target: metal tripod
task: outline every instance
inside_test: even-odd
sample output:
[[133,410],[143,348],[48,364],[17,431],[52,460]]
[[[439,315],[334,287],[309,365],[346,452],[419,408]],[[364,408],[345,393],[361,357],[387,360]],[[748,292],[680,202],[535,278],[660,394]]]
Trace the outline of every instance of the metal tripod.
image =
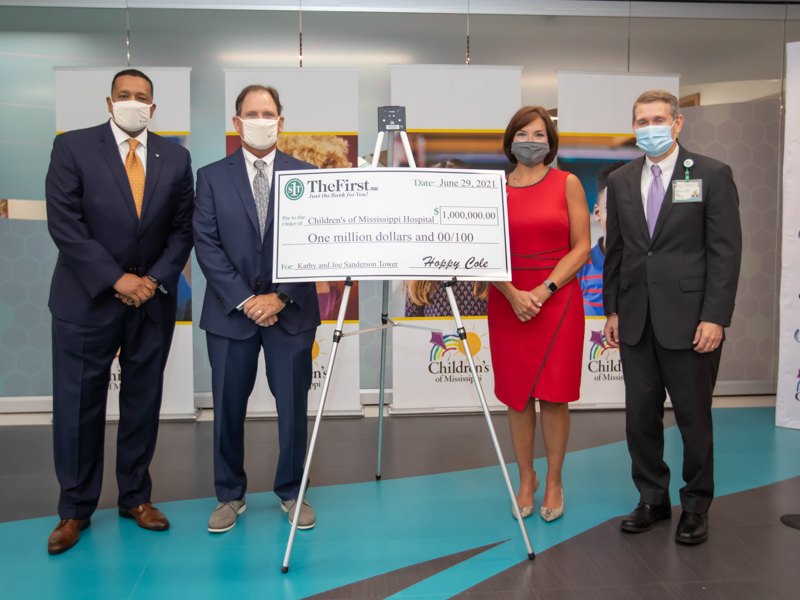
[[[348,276],[334,332],[328,367],[306,459],[298,497],[295,507],[289,539],[281,571],[287,574],[303,501],[306,492],[319,429],[326,401],[337,352],[342,338],[380,330],[382,336],[381,349],[378,460],[376,479],[380,479],[385,380],[386,338],[388,328],[402,327],[435,331],[441,330],[392,321],[388,316],[389,281],[383,281],[381,326],[361,330],[345,334],[342,330],[353,281]],[[451,280],[443,282],[456,325],[458,335],[466,355],[476,389],[511,499],[515,514],[520,515],[518,503],[492,421],[488,405],[480,382],[477,376],[472,352],[467,342],[467,336],[452,287],[458,281],[454,276]],[[404,107],[380,107],[378,111],[379,119],[379,129],[371,168],[377,168],[385,133],[399,133],[410,168],[416,168],[406,131]],[[535,557],[523,519],[517,518],[529,559]]]

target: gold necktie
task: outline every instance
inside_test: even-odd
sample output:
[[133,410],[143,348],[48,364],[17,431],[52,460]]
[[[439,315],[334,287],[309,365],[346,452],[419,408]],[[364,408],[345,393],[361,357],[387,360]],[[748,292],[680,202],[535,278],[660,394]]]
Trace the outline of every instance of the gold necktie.
[[129,151],[125,161],[125,166],[137,212],[137,216],[141,217],[145,180],[145,173],[144,168],[136,152],[136,148],[139,143],[137,140],[129,139]]

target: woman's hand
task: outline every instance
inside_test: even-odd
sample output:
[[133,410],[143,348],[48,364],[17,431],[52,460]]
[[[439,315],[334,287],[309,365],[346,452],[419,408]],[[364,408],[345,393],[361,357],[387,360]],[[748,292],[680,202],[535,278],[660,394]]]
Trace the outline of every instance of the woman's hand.
[[514,289],[506,296],[518,318],[523,322],[529,321],[537,316],[543,304],[534,291],[526,291]]
[[530,292],[533,294],[540,304],[540,307],[544,305],[544,304],[552,295],[551,291],[543,284],[539,285]]

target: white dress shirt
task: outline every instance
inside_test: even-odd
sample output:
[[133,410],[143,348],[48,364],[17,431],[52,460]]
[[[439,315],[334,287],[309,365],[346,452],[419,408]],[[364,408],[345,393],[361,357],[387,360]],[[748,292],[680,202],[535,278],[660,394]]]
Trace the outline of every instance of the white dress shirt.
[[660,162],[654,163],[649,156],[645,156],[645,164],[642,171],[641,188],[642,200],[646,218],[648,217],[647,212],[647,200],[653,177],[652,170],[652,166],[657,163],[661,170],[661,179],[664,191],[666,192],[671,182],[679,153],[679,147],[676,145],[672,153]]
[[[242,146],[248,177],[253,195],[255,197],[255,191],[253,185],[254,179],[259,170],[255,167],[255,162],[258,158]],[[270,190],[272,189],[272,185],[274,166],[276,151],[274,150],[261,159],[266,163],[265,172],[267,179],[270,183]],[[256,296],[252,294],[237,306],[237,310],[242,310],[245,303]]]
[[[124,165],[130,148],[128,140],[132,138],[124,131],[110,118],[110,124]],[[136,149],[136,153],[141,161],[145,174],[147,169],[147,144],[148,132],[146,127],[139,135],[133,138],[139,142]]]

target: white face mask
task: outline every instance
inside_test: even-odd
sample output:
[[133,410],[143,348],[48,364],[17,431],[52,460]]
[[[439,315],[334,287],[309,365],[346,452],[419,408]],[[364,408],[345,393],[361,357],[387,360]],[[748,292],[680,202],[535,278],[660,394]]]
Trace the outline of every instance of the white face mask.
[[133,132],[139,131],[147,127],[149,123],[152,104],[150,105],[135,101],[112,102],[112,116],[115,123],[123,130]]
[[241,136],[244,142],[254,149],[263,150],[270,148],[276,143],[278,134],[278,127],[279,119],[239,119],[242,124],[242,132]]

